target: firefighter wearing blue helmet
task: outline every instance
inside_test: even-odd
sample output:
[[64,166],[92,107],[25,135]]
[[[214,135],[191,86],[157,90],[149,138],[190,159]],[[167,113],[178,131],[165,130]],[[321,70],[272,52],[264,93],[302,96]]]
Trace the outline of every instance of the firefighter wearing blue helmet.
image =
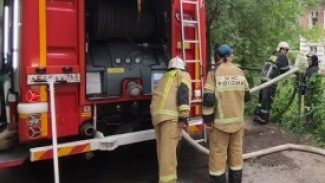
[[245,101],[249,100],[248,84],[243,71],[234,64],[232,63],[233,57],[233,51],[229,45],[223,44],[216,51],[219,59],[214,70],[209,72],[204,89],[203,102],[203,120],[210,132],[209,137],[209,146],[210,150],[209,159],[209,167],[210,183],[226,183],[227,161],[229,166],[229,183],[240,183],[242,178],[242,173],[243,161],[242,154],[243,132],[244,111]]

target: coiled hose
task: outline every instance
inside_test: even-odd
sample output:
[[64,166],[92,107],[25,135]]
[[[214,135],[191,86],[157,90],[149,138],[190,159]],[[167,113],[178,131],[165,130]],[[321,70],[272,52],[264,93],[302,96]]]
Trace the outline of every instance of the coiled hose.
[[[324,149],[308,146],[292,144],[288,143],[290,144],[286,144],[278,146],[272,147],[257,151],[249,153],[243,155],[243,159],[245,160],[265,155],[282,151],[293,150],[306,152],[313,153],[325,156],[325,151]],[[299,69],[297,68],[292,68],[287,72],[277,77],[254,88],[250,89],[250,93],[252,93],[260,90],[283,79],[286,77],[299,71]],[[208,155],[210,150],[204,147],[189,136],[188,133],[183,130],[182,133],[185,140],[196,149],[200,152],[201,152]]]
[[142,10],[140,18],[139,19],[137,8],[136,6],[132,7],[124,7],[110,4],[108,1],[98,0],[93,3],[90,10],[89,25],[88,27],[91,39],[98,41],[107,41],[111,39],[123,39],[123,38],[139,40],[144,40],[148,39],[153,36],[158,25],[157,25],[155,13],[151,11]]

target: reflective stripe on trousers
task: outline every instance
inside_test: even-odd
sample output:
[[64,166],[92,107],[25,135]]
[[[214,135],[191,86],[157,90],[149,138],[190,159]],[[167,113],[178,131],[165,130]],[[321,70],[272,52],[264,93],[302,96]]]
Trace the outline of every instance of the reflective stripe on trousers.
[[176,183],[177,178],[177,174],[175,174],[177,173],[173,174],[162,176],[159,177],[159,183],[174,183],[175,182]]
[[210,133],[210,141],[209,145],[210,149],[209,162],[209,174],[213,176],[220,176],[226,172],[226,163],[228,158],[229,167],[233,170],[241,170],[243,165],[242,149],[243,139],[243,128],[234,133],[227,133],[220,130],[215,127]]
[[181,132],[181,128],[178,127],[178,123],[176,121],[172,121],[168,120],[160,123],[154,127],[155,129],[156,136],[157,152],[157,156],[159,168],[159,182],[162,183],[171,183],[176,182],[177,178],[177,154],[176,152],[179,141],[180,140],[182,136]]

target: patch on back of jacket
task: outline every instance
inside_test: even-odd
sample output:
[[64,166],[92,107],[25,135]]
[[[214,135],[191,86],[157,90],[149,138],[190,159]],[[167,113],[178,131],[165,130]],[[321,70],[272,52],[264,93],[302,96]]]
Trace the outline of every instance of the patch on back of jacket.
[[216,79],[217,88],[220,89],[224,89],[243,90],[245,89],[247,84],[246,80],[244,76],[217,76]]

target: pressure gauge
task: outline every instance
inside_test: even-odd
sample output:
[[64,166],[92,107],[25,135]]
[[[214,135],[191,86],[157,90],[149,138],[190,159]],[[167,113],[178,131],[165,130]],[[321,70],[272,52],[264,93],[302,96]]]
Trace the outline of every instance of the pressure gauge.
[[115,61],[116,64],[120,64],[122,61],[122,59],[120,58],[116,58]]
[[138,64],[142,61],[141,60],[140,58],[135,58],[135,63]]
[[131,59],[129,58],[125,58],[125,62],[126,64],[130,64],[131,63]]

